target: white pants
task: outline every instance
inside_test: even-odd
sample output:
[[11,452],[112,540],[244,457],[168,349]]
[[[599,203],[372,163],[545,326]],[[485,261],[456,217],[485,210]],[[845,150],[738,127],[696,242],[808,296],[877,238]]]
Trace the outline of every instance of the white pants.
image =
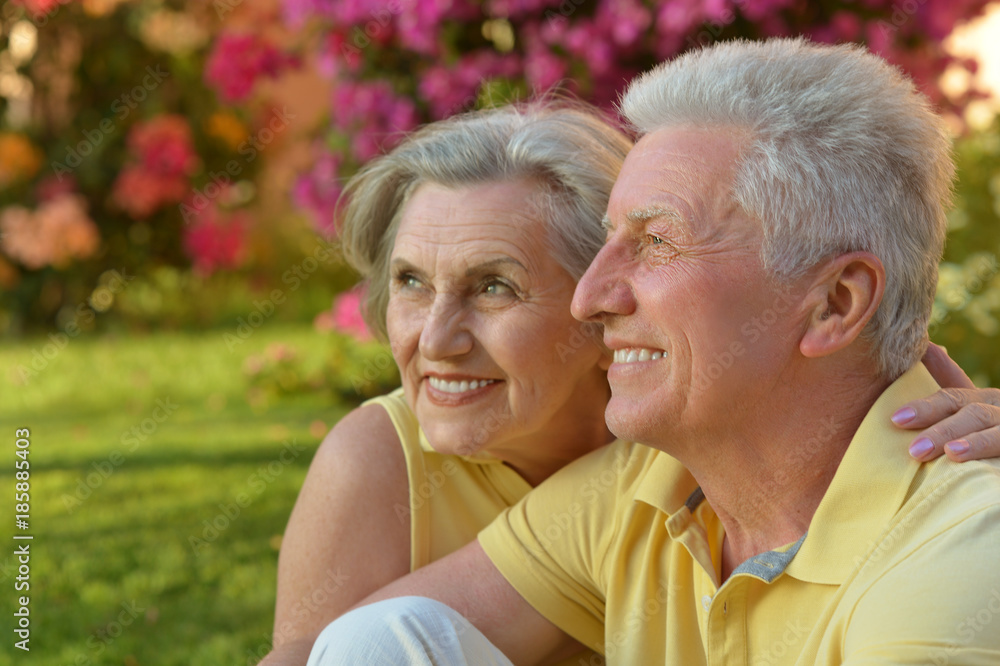
[[514,666],[478,629],[460,614],[443,603],[424,597],[402,597],[381,601],[349,612],[328,625],[318,638],[309,657],[308,666]]

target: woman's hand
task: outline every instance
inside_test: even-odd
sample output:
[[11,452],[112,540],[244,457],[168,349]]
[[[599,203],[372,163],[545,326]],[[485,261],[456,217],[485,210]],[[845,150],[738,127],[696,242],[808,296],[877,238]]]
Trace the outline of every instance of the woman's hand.
[[977,389],[967,375],[947,354],[943,347],[931,343],[923,362],[935,379],[944,389],[924,399],[909,402],[894,413],[892,419],[897,426],[907,429],[923,429],[910,445],[910,453],[917,460],[930,461],[944,453],[953,461],[966,461],[1000,456],[1000,390],[992,388]]

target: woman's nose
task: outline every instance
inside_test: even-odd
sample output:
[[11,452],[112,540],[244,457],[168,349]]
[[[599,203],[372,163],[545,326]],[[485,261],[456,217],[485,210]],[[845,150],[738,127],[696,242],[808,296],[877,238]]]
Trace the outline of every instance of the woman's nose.
[[469,353],[473,347],[473,336],[466,327],[467,315],[463,301],[458,295],[447,293],[439,293],[432,304],[423,324],[419,342],[420,354],[429,360],[442,360]]

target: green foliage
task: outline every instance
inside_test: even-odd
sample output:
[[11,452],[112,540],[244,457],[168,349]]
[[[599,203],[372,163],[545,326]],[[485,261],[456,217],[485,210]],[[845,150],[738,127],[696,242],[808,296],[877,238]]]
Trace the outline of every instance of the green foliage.
[[1000,331],[1000,195],[1000,119],[990,129],[960,139],[955,146],[958,175],[955,207],[949,217],[949,234],[944,259],[941,265],[938,289],[930,330],[932,339],[948,348],[950,354],[980,386],[1000,386],[1000,346],[997,342]]
[[318,392],[345,403],[356,403],[389,392],[400,384],[399,374],[390,351],[383,345],[373,341],[363,342],[350,336],[334,332],[329,334],[327,352],[320,367],[309,367],[308,363],[293,346],[282,344],[271,345],[261,354],[248,357],[244,367],[249,382],[248,397],[251,404],[266,404],[280,396],[308,392]]

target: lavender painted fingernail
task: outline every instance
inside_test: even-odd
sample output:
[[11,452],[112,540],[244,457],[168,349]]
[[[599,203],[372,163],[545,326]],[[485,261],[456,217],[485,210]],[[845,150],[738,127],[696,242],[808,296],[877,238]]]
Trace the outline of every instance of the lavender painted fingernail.
[[915,458],[919,458],[932,451],[934,447],[932,442],[927,438],[920,438],[913,443],[909,448],[910,455]]
[[909,407],[905,407],[892,414],[891,419],[895,425],[904,425],[914,419],[916,415],[915,410]]
[[964,440],[956,440],[946,444],[946,448],[952,453],[956,455],[961,455],[966,453],[970,450],[970,446],[968,442]]

